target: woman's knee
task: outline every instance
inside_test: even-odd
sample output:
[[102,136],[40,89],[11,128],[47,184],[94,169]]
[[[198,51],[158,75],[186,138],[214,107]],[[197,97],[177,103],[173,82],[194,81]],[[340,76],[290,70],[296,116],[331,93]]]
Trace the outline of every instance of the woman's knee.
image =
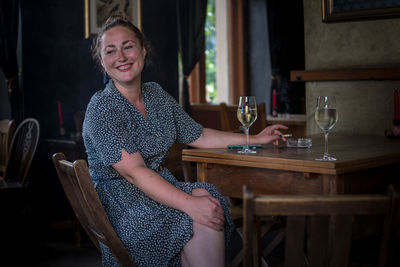
[[206,196],[211,194],[206,190],[207,189],[202,188],[196,188],[192,190],[192,195],[195,196]]

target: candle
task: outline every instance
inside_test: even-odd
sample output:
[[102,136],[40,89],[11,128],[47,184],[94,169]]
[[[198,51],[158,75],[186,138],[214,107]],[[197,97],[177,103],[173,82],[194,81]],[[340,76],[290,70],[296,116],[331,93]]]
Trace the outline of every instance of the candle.
[[398,89],[395,89],[394,92],[394,116],[395,120],[399,120],[399,100]]
[[63,117],[62,113],[61,102],[59,101],[57,101],[58,109],[58,113],[60,126],[63,126]]
[[277,111],[276,96],[276,91],[277,90],[273,89],[272,94],[272,116],[275,117],[277,116]]

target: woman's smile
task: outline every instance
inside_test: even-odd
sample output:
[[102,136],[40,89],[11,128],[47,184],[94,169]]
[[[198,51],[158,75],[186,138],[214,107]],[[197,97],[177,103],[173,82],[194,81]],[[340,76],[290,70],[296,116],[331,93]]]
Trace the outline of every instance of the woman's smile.
[[133,64],[134,63],[129,63],[131,64],[126,64],[118,66],[117,68],[119,71],[126,72],[130,70],[132,68]]

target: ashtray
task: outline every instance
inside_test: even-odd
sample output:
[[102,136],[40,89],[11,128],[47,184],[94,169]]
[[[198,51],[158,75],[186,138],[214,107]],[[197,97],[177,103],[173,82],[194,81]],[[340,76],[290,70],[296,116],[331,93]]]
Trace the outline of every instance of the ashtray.
[[312,145],[312,139],[310,138],[289,138],[291,139],[287,139],[286,145],[288,146],[286,147],[301,148],[310,148]]

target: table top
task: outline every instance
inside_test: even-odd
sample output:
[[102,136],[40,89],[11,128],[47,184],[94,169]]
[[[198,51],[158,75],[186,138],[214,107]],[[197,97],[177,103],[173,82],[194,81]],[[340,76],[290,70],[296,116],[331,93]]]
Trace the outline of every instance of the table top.
[[211,163],[238,166],[265,168],[271,169],[335,175],[392,164],[400,163],[400,140],[379,136],[355,135],[343,135],[334,133],[329,136],[329,153],[336,157],[336,161],[328,162],[315,160],[315,158],[322,156],[325,148],[323,135],[309,136],[312,140],[312,148],[292,148],[286,147],[286,143],[282,142],[278,147],[271,144],[264,145],[263,150],[259,151],[255,154],[239,154],[235,151],[229,151],[225,148],[219,149],[184,149],[182,159],[186,161],[202,163]]

